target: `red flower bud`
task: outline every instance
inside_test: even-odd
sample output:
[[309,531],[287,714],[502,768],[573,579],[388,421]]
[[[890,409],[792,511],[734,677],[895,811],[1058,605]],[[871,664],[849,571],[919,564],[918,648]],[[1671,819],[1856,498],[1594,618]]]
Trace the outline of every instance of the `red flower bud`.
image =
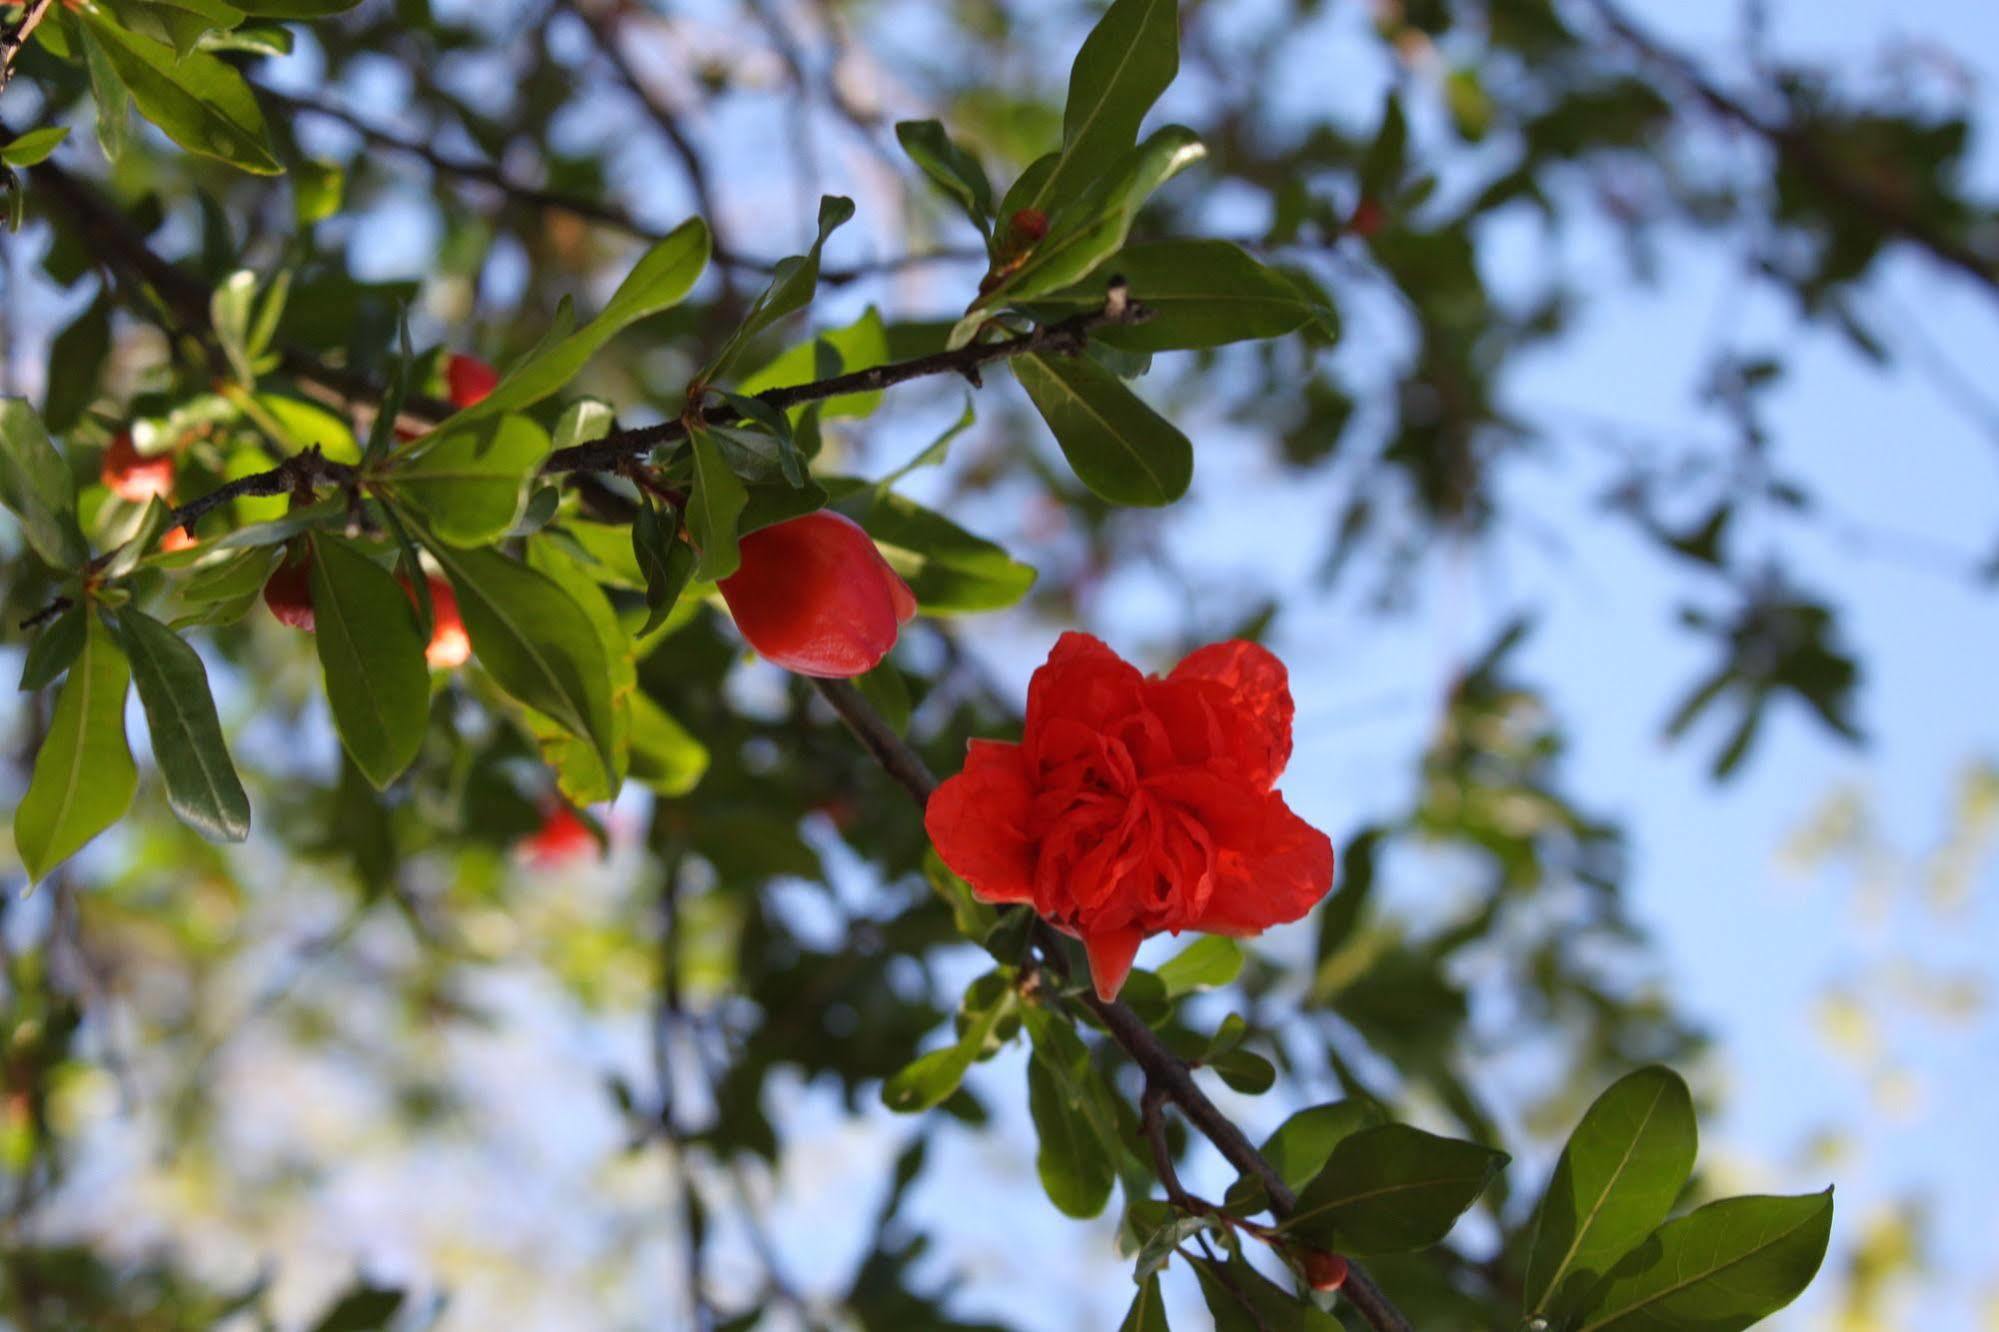
[[540,828],[520,844],[521,855],[529,864],[543,868],[555,868],[590,854],[596,849],[596,840],[587,825],[568,806],[557,804],[548,809]]
[[838,513],[822,510],[753,532],[741,539],[741,565],[736,573],[720,581],[719,587],[740,631],[759,655],[788,670],[814,677],[847,678],[864,674],[879,664],[896,642],[898,631],[916,612],[916,599],[860,526]]
[[121,431],[113,439],[103,454],[100,471],[100,480],[114,494],[129,501],[144,503],[156,496],[165,498],[171,492],[175,477],[175,463],[171,454],[141,455],[137,450],[129,433]]
[[281,624],[308,632],[315,631],[315,619],[310,584],[311,559],[308,554],[294,559],[289,557],[267,580],[262,596],[273,615]]
[[462,409],[472,406],[490,395],[499,382],[498,373],[491,365],[477,358],[453,353],[447,359],[445,373],[449,400],[456,407]]
[[1151,934],[1189,929],[1242,937],[1303,917],[1331,887],[1335,859],[1329,838],[1294,814],[1274,787],[1291,753],[1294,708],[1283,663],[1260,646],[1238,640],[1201,647],[1164,678],[1147,677],[1092,636],[1064,633],[1030,682],[1021,743],[973,740],[962,772],[943,783],[927,803],[926,828],[941,858],[987,903],[1027,903],[1051,924],[1083,941],[1097,993],[1107,1002],[1120,990],[1141,941]]
[[1045,213],[1037,209],[1028,208],[1016,211],[1010,218],[1010,226],[1014,234],[1031,244],[1046,236],[1048,228],[1048,219]]
[[1349,1264],[1343,1256],[1318,1249],[1307,1249],[1302,1254],[1302,1265],[1305,1277],[1313,1290],[1323,1293],[1337,1291],[1343,1284],[1348,1274]]
[[[471,655],[469,636],[460,614],[453,589],[448,581],[436,576],[427,576],[432,611],[432,631],[425,653],[427,664],[436,669],[451,669],[463,664]],[[406,576],[398,576],[414,606],[417,598]]]
[[1348,223],[1348,230],[1364,239],[1373,237],[1382,230],[1387,220],[1387,215],[1381,204],[1373,198],[1363,197],[1356,205]]
[[159,549],[163,552],[171,553],[191,549],[198,543],[185,526],[176,526],[164,532],[159,542]]

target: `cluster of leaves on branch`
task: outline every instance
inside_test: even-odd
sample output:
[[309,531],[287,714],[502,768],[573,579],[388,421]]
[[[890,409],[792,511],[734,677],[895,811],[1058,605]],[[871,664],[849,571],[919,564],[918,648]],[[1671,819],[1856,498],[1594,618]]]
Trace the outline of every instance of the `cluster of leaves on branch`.
[[[1440,185],[1419,96],[1398,87],[1370,134],[1267,135],[1256,93],[1222,99],[1213,127],[1144,126],[1181,66],[1184,15],[1171,0],[1115,0],[1079,45],[1058,114],[969,89],[947,118],[874,126],[937,197],[925,224],[973,229],[982,246],[946,317],[803,325],[825,289],[865,278],[823,257],[857,205],[828,194],[803,253],[764,264],[705,202],[718,187],[627,59],[628,6],[574,6],[594,53],[581,62],[531,41],[511,121],[456,97],[427,66],[487,40],[412,3],[361,6],[334,0],[94,0],[9,6],[7,62],[39,91],[40,121],[0,131],[13,219],[40,227],[45,280],[89,295],[54,342],[41,406],[9,398],[0,421],[0,497],[19,522],[6,606],[30,631],[21,687],[47,698],[13,820],[18,858],[59,900],[144,848],[126,826],[172,850],[118,883],[128,906],[178,857],[235,886],[223,844],[264,836],[358,884],[356,914],[395,913],[424,947],[408,982],[427,1014],[454,1011],[453,969],[486,963],[455,924],[490,907],[529,909],[504,883],[511,851],[550,867],[609,834],[587,807],[647,788],[647,901],[549,963],[590,1004],[635,968],[659,991],[658,1022],[712,1048],[706,1114],[675,1103],[666,1055],[652,1089],[609,1083],[635,1140],[730,1163],[785,1154],[767,1085],[781,1068],[902,1110],[986,1121],[972,1068],[1022,1044],[1041,1186],[1064,1215],[1097,1217],[1122,1189],[1121,1239],[1139,1285],[1125,1327],[1164,1329],[1163,1273],[1190,1270],[1219,1327],[1489,1327],[1531,1318],[1547,1329],[1746,1327],[1799,1294],[1826,1251],[1830,1196],[1708,1200],[1694,1178],[1692,1099],[1666,1068],[1697,1043],[1666,1006],[1605,972],[1604,955],[1635,951],[1616,831],[1560,791],[1560,732],[1510,670],[1508,633],[1452,692],[1408,809],[1347,843],[1307,980],[1220,935],[1092,989],[1087,958],[1020,905],[998,910],[928,850],[920,806],[970,738],[1016,727],[947,620],[1033,603],[1062,619],[1076,586],[899,487],[955,450],[974,408],[899,466],[865,467],[868,422],[902,383],[1015,377],[1067,469],[1019,432],[980,466],[1059,506],[1103,563],[1136,557],[1141,510],[1232,484],[1135,382],[1170,352],[1221,409],[1268,429],[1291,467],[1348,466],[1356,478],[1325,533],[1327,578],[1367,551],[1392,594],[1438,537],[1484,531],[1502,518],[1498,471],[1532,436],[1502,395],[1504,369],[1565,329],[1572,293],[1496,298],[1476,262],[1478,226],[1511,207],[1559,214],[1564,176],[1601,169],[1638,194],[1605,208],[1769,222],[1760,273],[1873,349],[1853,293],[1886,246],[1909,243],[1997,286],[1957,179],[1963,127],[1842,106],[1803,77],[1739,101],[1599,5],[1599,34],[1547,3],[1401,4],[1380,20],[1387,49],[1452,53],[1436,93],[1456,142],[1500,144],[1474,188]],[[1662,514],[1668,482],[1636,467],[1621,502],[1665,548],[1723,574],[1740,607],[1696,620],[1725,654],[1669,723],[1675,734],[1725,696],[1744,704],[1717,767],[1741,761],[1772,697],[1792,692],[1845,734],[1857,675],[1824,608],[1777,577],[1733,572],[1724,543],[1733,504],[1806,504],[1769,468],[1689,531]],[[418,284],[356,278],[342,230],[405,161],[429,166],[448,227],[439,279],[464,285],[502,239],[536,272],[478,369],[457,329],[416,350]],[[1550,1182],[1515,1180],[1465,1052],[1478,1041],[1461,964],[1500,955],[1513,997],[1563,1043],[1568,1078],[1547,1109],[1573,1130]],[[706,215],[654,228],[612,197],[613,160],[547,151],[553,123],[605,70],[659,123]],[[62,1164],[46,1101],[81,1015],[47,972],[11,957],[7,983],[26,1127],[8,1164],[31,1202]],[[923,1168],[927,1127],[906,1152],[838,1315],[864,1326],[965,1326],[921,1280],[902,1202]],[[335,74],[386,53],[473,154],[257,82],[307,31]],[[20,1258],[50,1300],[171,1303],[181,1326],[206,1326],[231,1300],[50,1245]],[[317,685],[343,754],[321,772],[251,748],[237,722],[306,709],[263,676],[307,649],[273,622],[311,630]],[[1338,358],[1348,263],[1399,293],[1409,356],[1373,385]],[[883,894],[863,910],[828,894],[840,937],[830,946],[773,905],[777,885],[830,880],[814,817],[878,870]],[[1482,869],[1473,904],[1456,917],[1405,923],[1376,900],[1376,879],[1442,846]],[[1767,145],[1767,178],[1693,181],[1674,170],[1681,97]],[[725,683],[747,643],[782,666],[856,682],[790,687],[779,713],[744,704]],[[1190,1075],[1198,1067],[1247,1097],[1283,1092],[1305,1106],[1252,1146]],[[1189,1129],[1213,1143],[1240,1176],[1217,1200],[1181,1186]],[[859,646],[798,633],[798,596],[871,620]],[[344,163],[312,156],[295,124],[317,116],[356,128],[369,149]],[[157,816],[125,730],[127,691],[137,692],[172,827]],[[1257,235],[1216,225],[1201,201],[1229,184],[1269,203]],[[401,1298],[360,1288],[322,1326],[380,1326]],[[991,966],[941,1009],[933,954],[990,958]],[[61,116],[87,107],[107,169],[92,180]],[[697,1317],[717,1321],[699,1277],[704,1202],[685,1185]],[[823,584],[771,575],[831,543],[846,553]],[[1238,33],[1233,61],[1273,61],[1283,27]],[[1723,405],[1746,422],[1768,371],[1737,375]],[[769,1290],[729,1325],[798,1299],[772,1265]],[[463,220],[461,190],[499,192],[490,217]],[[535,181],[510,173],[520,142],[542,148]],[[1258,633],[1244,606],[1199,635]],[[131,329],[161,331],[132,366]],[[1186,172],[1212,188],[1155,193]]]

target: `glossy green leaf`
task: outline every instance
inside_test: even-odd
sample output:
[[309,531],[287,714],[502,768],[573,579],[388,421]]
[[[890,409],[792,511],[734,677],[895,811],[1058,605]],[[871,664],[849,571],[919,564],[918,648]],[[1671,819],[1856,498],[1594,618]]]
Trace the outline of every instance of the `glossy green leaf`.
[[88,614],[87,606],[74,603],[34,633],[27,646],[19,690],[30,693],[45,687],[59,677],[77,659],[85,643]]
[[276,175],[283,170],[272,149],[264,116],[249,86],[232,66],[207,52],[193,51],[178,58],[169,46],[121,27],[102,8],[83,10],[85,22],[142,113],[185,150],[224,161],[250,173]]
[[[751,396],[772,389],[808,382],[821,377],[818,369],[823,348],[831,348],[844,371],[861,370],[890,360],[886,328],[877,309],[871,305],[858,320],[844,327],[822,331],[806,342],[793,346],[739,384],[738,393]],[[818,405],[821,417],[826,419],[863,417],[874,411],[882,399],[881,390],[850,394],[825,399]],[[804,412],[805,405],[790,409],[793,419]]]
[[421,514],[434,536],[455,545],[473,547],[491,544],[512,529],[521,516],[530,486],[550,450],[550,438],[537,423],[519,414],[485,418],[461,427],[455,419],[446,429],[430,437],[412,455],[397,460],[388,472],[391,491]]
[[165,625],[128,606],[119,613],[118,626],[152,738],[153,753],[172,809],[182,821],[210,840],[240,842],[248,836],[251,817],[250,803],[237,775],[222,732],[203,663],[193,648]]
[[1170,999],[1228,984],[1240,973],[1244,960],[1240,946],[1233,938],[1219,935],[1203,935],[1155,970]]
[[335,16],[356,7],[362,0],[233,0],[237,8],[257,17],[284,20],[311,20]]
[[1126,350],[1152,352],[1215,347],[1241,341],[1279,337],[1327,315],[1302,287],[1228,241],[1199,239],[1179,239],[1128,244],[1103,264],[1098,277],[1034,298],[1029,307],[1036,317],[1051,322],[1102,308],[1110,274],[1124,278],[1131,298],[1152,312],[1148,321],[1134,325],[1105,327],[1092,332],[1091,339]]
[[1171,1332],[1157,1275],[1146,1276],[1118,1332]]
[[423,741],[429,707],[429,676],[424,657],[425,643],[419,632],[409,596],[391,574],[345,541],[315,532],[309,539],[313,555],[310,582],[315,621],[315,641],[336,728],[357,769],[378,789],[384,789],[414,761]]
[[0,398],[0,501],[16,515],[29,546],[50,566],[57,569],[78,569],[90,556],[77,522],[75,486],[69,466],[52,444],[38,416],[24,398]]
[[1117,1130],[1106,1103],[1108,1094],[1086,1048],[1063,1019],[1031,1007],[1025,1015],[1034,1050],[1028,1066],[1029,1109],[1039,1141],[1035,1165],[1045,1193],[1064,1215],[1084,1220],[1100,1213],[1108,1201],[1116,1176]]
[[1001,609],[1017,604],[1035,582],[1036,570],[1011,558],[1001,546],[967,532],[947,518],[897,494],[886,494],[853,479],[833,478],[824,482],[838,510],[861,524],[880,547],[886,559],[909,584],[925,614],[967,613]]
[[1202,1294],[1214,1321],[1214,1332],[1336,1332],[1342,1327],[1337,1319],[1274,1283],[1239,1254],[1231,1254],[1219,1273],[1206,1261],[1196,1264]]
[[821,198],[815,239],[805,254],[780,260],[768,285],[751,306],[743,320],[698,379],[703,383],[720,379],[751,338],[783,318],[806,307],[816,294],[823,246],[832,233],[851,218],[855,211],[852,199],[829,195]]
[[259,424],[274,435],[287,452],[300,452],[316,446],[329,460],[351,464],[361,461],[361,447],[352,429],[342,417],[316,404],[273,393],[258,393],[252,400]]
[[0,163],[17,168],[31,167],[45,160],[63,141],[69,133],[67,126],[51,126],[24,132],[0,148]]
[[566,798],[578,806],[613,800],[626,774],[631,726],[631,699],[637,687],[634,645],[601,586],[595,581],[582,557],[566,542],[542,538],[527,543],[528,566],[549,578],[582,610],[598,640],[606,667],[611,703],[611,761],[608,765],[595,749],[548,718],[537,717],[533,726],[545,760],[557,771]]
[[173,508],[158,496],[151,496],[137,521],[130,529],[130,533],[106,558],[101,571],[104,582],[110,582],[125,578],[156,545],[159,539],[172,524]]
[[1158,507],[1178,499],[1190,485],[1193,468],[1193,449],[1186,437],[1133,393],[1115,375],[1088,359],[1034,353],[1013,358],[1014,371],[1054,436],[1078,478],[1097,495],[1116,504]]
[[[1001,987],[992,1001],[967,1014],[968,1020],[957,1043],[921,1055],[885,1081],[881,1092],[883,1104],[897,1113],[916,1113],[933,1108],[951,1095],[961,1083],[965,1074],[984,1049],[1003,1020],[1018,1009],[1018,993],[1010,985]],[[977,988],[967,991],[968,1000]]]
[[666,620],[693,575],[697,557],[691,545],[679,539],[680,514],[669,506],[663,511],[648,498],[643,498],[630,531],[633,556],[644,576],[648,614],[637,634],[642,637],[651,633]]
[[46,429],[58,435],[73,426],[97,397],[102,372],[111,347],[110,300],[101,295],[55,338],[49,350],[42,420]]
[[694,486],[685,517],[689,533],[699,555],[693,576],[705,582],[714,582],[733,574],[740,565],[739,521],[749,497],[742,482],[725,462],[709,430],[698,426],[691,430],[689,439],[694,469]]
[[1684,1082],[1670,1069],[1652,1065],[1623,1077],[1596,1099],[1568,1139],[1536,1215],[1523,1292],[1523,1306],[1532,1314],[1566,1322],[1607,1271],[1663,1222],[1691,1174],[1696,1156],[1697,1128],[1691,1097]]
[[459,549],[439,540],[425,541],[452,584],[476,658],[503,690],[591,742],[606,769],[617,769],[609,666],[597,630],[585,610],[549,576],[490,549]]
[[1307,1108],[1290,1116],[1264,1143],[1260,1152],[1294,1192],[1302,1190],[1325,1166],[1336,1146],[1354,1133],[1383,1124],[1385,1117],[1379,1105],[1368,1099],[1352,1098]]
[[31,883],[39,880],[125,814],[136,789],[137,775],[127,742],[124,723],[125,699],[130,676],[127,660],[98,617],[86,616],[83,641],[58,696],[53,716],[37,754],[30,782],[16,809],[13,823],[15,844]]
[[1426,1247],[1445,1238],[1461,1214],[1477,1199],[1508,1159],[1504,1154],[1474,1143],[1440,1137],[1405,1125],[1389,1124],[1352,1133],[1337,1144],[1320,1173],[1301,1191],[1286,1229],[1310,1242],[1333,1251],[1396,1252]]
[[130,95],[106,47],[74,12],[64,7],[60,18],[65,32],[72,32],[83,52],[96,112],[95,127],[100,146],[107,160],[116,163],[121,157],[130,137],[129,105]]
[[1832,1190],[1798,1197],[1748,1196],[1716,1201],[1665,1225],[1614,1267],[1591,1294],[1576,1315],[1578,1332],[1647,1332],[1662,1328],[1699,1332],[1732,1332],[1749,1327],[1790,1303],[1809,1283],[1824,1259],[1833,1215]]
[[254,386],[256,378],[248,349],[250,324],[257,284],[255,274],[247,269],[238,269],[218,284],[210,299],[210,325],[239,382],[246,386]]
[[684,795],[697,785],[711,763],[708,749],[641,689],[631,693],[629,777],[659,794],[670,797]]
[[487,398],[452,417],[453,428],[472,421],[518,411],[553,394],[569,383],[597,351],[625,327],[677,305],[688,293],[707,266],[712,242],[705,222],[693,217],[653,245],[639,260],[598,315],[570,334],[552,339],[510,370]]
[[953,140],[941,123],[935,120],[899,121],[895,126],[896,137],[904,152],[942,192],[956,203],[983,235],[991,234],[993,214],[993,191],[987,175],[976,157]]
[[1008,209],[1034,208],[1048,213],[1115,165],[1133,145],[1144,116],[1178,72],[1178,17],[1176,0],[1115,0],[1080,48],[1071,69],[1064,114],[1063,145],[1059,159],[1030,196],[1008,199]]

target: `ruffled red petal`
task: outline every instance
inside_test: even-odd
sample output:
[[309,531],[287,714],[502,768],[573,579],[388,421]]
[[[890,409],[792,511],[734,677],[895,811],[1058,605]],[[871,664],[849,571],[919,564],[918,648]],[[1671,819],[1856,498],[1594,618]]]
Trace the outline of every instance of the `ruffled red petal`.
[[1247,778],[1268,790],[1286,766],[1291,752],[1295,706],[1288,687],[1288,673],[1282,661],[1262,646],[1237,639],[1202,647],[1184,659],[1168,679],[1174,682],[1211,681],[1227,691],[1226,717],[1221,726],[1222,739]]
[[1026,833],[1033,794],[1019,745],[1004,742],[972,740],[963,769],[932,793],[925,810],[925,828],[940,857],[983,900],[994,904],[1033,901],[1034,849]]
[[1090,731],[1103,731],[1138,708],[1144,676],[1096,637],[1073,631],[1062,634],[1030,681],[1024,735],[1032,760],[1042,730],[1059,721],[1074,721]]

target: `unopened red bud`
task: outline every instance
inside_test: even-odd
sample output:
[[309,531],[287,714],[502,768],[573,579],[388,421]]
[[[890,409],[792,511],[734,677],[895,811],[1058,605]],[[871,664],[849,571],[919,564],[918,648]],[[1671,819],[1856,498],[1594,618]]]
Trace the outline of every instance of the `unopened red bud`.
[[289,559],[267,578],[262,597],[275,618],[287,626],[311,633],[316,628],[310,581],[311,561],[309,555]]
[[1349,1267],[1348,1261],[1340,1255],[1317,1249],[1307,1249],[1302,1256],[1302,1265],[1306,1279],[1314,1290],[1323,1293],[1337,1291],[1347,1278]]
[[1377,200],[1363,197],[1356,206],[1348,223],[1350,231],[1363,238],[1371,238],[1382,230],[1387,220],[1386,212]]
[[453,406],[463,409],[474,405],[490,395],[499,382],[498,373],[491,365],[477,358],[453,353],[447,360],[445,371],[448,396]]
[[1010,225],[1014,233],[1030,243],[1041,239],[1046,235],[1048,228],[1048,220],[1046,214],[1040,210],[1029,208],[1016,211],[1010,218]]

